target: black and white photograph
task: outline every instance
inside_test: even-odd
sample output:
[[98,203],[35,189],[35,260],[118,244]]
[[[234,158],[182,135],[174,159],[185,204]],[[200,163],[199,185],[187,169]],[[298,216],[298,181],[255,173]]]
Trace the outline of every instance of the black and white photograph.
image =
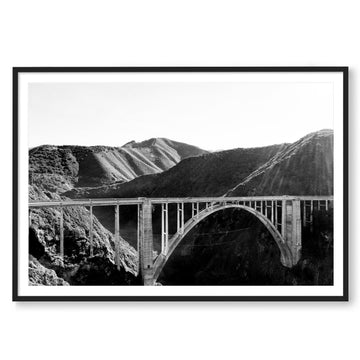
[[132,360],[237,360],[342,360],[359,358],[360,281],[360,160],[360,88],[359,5],[355,0],[253,1],[224,0],[170,1],[81,0],[45,1],[5,0],[0,5],[1,53],[0,61],[1,177],[1,295],[0,358],[35,360],[93,360],[121,358]]
[[14,273],[17,299],[45,300],[227,300],[347,300],[347,68],[224,68],[14,68],[14,118],[17,128],[18,207]]

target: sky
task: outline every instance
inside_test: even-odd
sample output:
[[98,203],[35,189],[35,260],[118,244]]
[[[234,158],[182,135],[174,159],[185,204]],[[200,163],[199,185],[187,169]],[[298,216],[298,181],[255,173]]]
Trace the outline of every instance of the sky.
[[294,141],[311,132],[326,128],[333,128],[333,85],[325,82],[298,82],[293,83],[277,82],[256,83],[248,82],[160,82],[54,83],[33,82],[28,85],[28,136],[30,148],[43,144],[60,145],[97,145],[120,146],[132,140],[141,141],[155,137],[163,137],[197,146],[212,151],[243,147],[255,147]]

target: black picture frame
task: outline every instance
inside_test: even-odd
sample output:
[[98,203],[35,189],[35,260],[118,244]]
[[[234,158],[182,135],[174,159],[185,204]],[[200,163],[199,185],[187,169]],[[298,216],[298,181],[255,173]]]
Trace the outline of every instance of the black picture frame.
[[[348,250],[349,246],[348,231],[348,133],[348,103],[349,99],[348,92],[349,70],[347,66],[334,66],[330,67],[316,66],[284,67],[279,67],[13,67],[13,74],[13,181],[13,226],[12,297],[12,301],[131,301],[214,301],[218,302],[229,301],[349,301],[349,277]],[[343,85],[343,147],[342,151],[343,159],[343,264],[343,290],[341,296],[25,296],[19,295],[19,286],[18,282],[19,270],[19,223],[18,219],[19,211],[19,191],[18,187],[19,173],[19,76],[23,73],[95,73],[138,72],[157,72],[161,73],[174,72],[275,72],[283,73],[293,72],[333,72],[342,73]]]

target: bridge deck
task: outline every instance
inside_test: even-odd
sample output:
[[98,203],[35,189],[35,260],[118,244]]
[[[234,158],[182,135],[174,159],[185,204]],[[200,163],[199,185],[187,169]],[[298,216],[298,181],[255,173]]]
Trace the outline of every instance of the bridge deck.
[[47,207],[70,206],[95,206],[128,205],[135,205],[142,204],[146,201],[150,201],[152,204],[173,203],[185,203],[222,202],[251,201],[276,201],[285,200],[318,201],[333,200],[333,196],[262,196],[240,197],[192,197],[156,198],[112,198],[90,199],[79,199],[48,201],[29,201],[29,208],[42,208]]

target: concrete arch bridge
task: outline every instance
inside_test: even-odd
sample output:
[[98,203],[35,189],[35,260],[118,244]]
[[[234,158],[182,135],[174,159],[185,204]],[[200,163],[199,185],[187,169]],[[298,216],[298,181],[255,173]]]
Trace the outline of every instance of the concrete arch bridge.
[[[64,201],[51,201],[29,202],[30,220],[32,208],[60,207],[60,256],[64,256],[63,208],[67,206],[84,206],[89,208],[90,216],[90,230],[89,234],[90,248],[90,256],[93,252],[92,246],[93,232],[93,206],[114,206],[115,214],[115,263],[120,266],[119,254],[120,226],[119,217],[121,206],[128,205],[137,206],[137,246],[139,254],[139,266],[138,271],[142,277],[144,285],[154,285],[166,263],[175,249],[192,229],[208,216],[218,211],[230,208],[236,208],[241,209],[255,216],[269,231],[280,250],[282,264],[287,267],[291,267],[297,264],[301,256],[302,238],[302,226],[312,226],[314,209],[328,211],[333,208],[333,196],[257,196],[255,197],[207,197],[169,198],[97,199],[84,199]],[[161,207],[161,250],[158,255],[154,251],[153,210],[156,206]],[[176,222],[177,226],[175,234],[169,234],[169,207],[172,204],[176,206]],[[191,215],[186,218],[185,207]]]

